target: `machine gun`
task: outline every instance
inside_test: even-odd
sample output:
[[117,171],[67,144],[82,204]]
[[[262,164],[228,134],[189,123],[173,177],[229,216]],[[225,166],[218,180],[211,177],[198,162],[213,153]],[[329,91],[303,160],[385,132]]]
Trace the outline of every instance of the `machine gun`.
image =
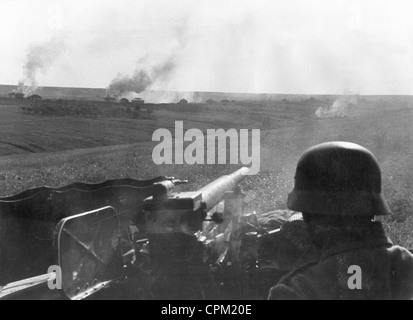
[[[266,272],[258,256],[260,239],[267,235],[278,233],[278,229],[269,232],[261,227],[255,213],[244,214],[244,196],[238,184],[247,176],[248,168],[242,168],[232,174],[221,177],[197,191],[189,192],[175,192],[175,186],[186,182],[170,178],[159,178],[143,184],[145,192],[136,197],[132,211],[125,197],[117,197],[116,205],[104,207],[78,214],[69,214],[58,222],[53,231],[53,271],[39,276],[31,276],[0,288],[0,299],[38,298],[92,299],[226,299],[264,298],[268,290],[268,284],[263,276]],[[272,283],[283,273],[271,273]],[[123,191],[124,187],[110,190],[118,192]],[[121,211],[120,204],[130,209]]]

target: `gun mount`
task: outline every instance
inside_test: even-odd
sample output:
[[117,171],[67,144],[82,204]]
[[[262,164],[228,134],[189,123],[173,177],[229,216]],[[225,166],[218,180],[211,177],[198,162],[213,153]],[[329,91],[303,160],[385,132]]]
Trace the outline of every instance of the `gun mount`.
[[[240,249],[235,245],[228,246],[230,235],[236,229],[234,217],[243,213],[243,196],[237,186],[248,173],[248,168],[242,168],[235,172],[218,179],[197,191],[189,192],[174,192],[175,186],[186,182],[163,176],[146,182],[128,179],[108,181],[97,185],[75,184],[61,188],[42,187],[26,191],[18,195],[0,199],[0,213],[3,225],[14,232],[2,233],[0,264],[1,268],[0,280],[4,287],[0,287],[0,298],[32,297],[43,293],[33,293],[40,288],[44,289],[49,282],[56,280],[56,275],[45,273],[52,264],[61,268],[63,298],[82,299],[87,297],[107,295],[110,290],[100,290],[111,286],[116,297],[124,293],[125,282],[127,295],[131,293],[130,283],[140,282],[132,296],[142,298],[202,298],[215,293],[213,274],[214,265],[230,252],[233,257],[238,256],[232,251]],[[218,234],[218,224],[225,231],[225,236]],[[16,243],[12,250],[6,244]]]
[[[46,187],[29,190],[16,196],[0,199],[0,215],[2,226],[0,249],[0,285],[0,299],[234,299],[265,298],[270,284],[290,270],[289,266],[294,262],[287,261],[287,267],[278,261],[275,268],[265,261],[268,257],[259,251],[262,244],[277,248],[274,244],[292,240],[288,233],[286,239],[279,241],[279,228],[271,231],[261,225],[256,214],[244,212],[244,196],[239,185],[248,173],[248,168],[242,168],[233,173],[222,177],[195,191],[177,192],[174,187],[187,182],[172,178],[162,177],[146,181],[127,179],[114,180],[94,185],[78,183],[58,189]],[[51,290],[56,284],[61,286],[56,290]],[[303,253],[300,249],[296,256],[301,257]],[[278,249],[278,253],[285,249],[285,245]]]

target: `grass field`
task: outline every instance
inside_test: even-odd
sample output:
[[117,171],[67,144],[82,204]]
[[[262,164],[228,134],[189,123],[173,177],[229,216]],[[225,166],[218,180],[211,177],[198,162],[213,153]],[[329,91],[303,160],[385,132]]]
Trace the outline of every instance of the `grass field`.
[[0,195],[10,195],[32,187],[44,185],[61,186],[77,181],[98,182],[106,179],[123,177],[148,178],[160,175],[168,175],[191,180],[189,184],[180,188],[187,190],[198,188],[218,177],[237,169],[237,165],[174,165],[156,166],[152,160],[152,151],[156,143],[151,141],[152,133],[158,128],[168,128],[173,132],[175,120],[184,121],[185,128],[198,128],[202,130],[209,128],[236,128],[261,129],[261,170],[258,176],[248,177],[243,183],[249,210],[260,212],[277,209],[285,209],[287,194],[292,189],[295,166],[300,154],[314,144],[327,141],[340,140],[355,142],[367,147],[375,153],[382,167],[384,192],[394,213],[391,217],[383,218],[386,228],[395,243],[413,248],[413,99],[406,97],[368,97],[352,111],[350,117],[320,120],[315,117],[314,112],[319,106],[331,104],[331,100],[281,102],[282,101],[240,102],[228,106],[196,104],[184,107],[173,105],[156,105],[151,120],[133,119],[55,117],[27,115],[22,113],[19,107],[28,102],[0,99]]

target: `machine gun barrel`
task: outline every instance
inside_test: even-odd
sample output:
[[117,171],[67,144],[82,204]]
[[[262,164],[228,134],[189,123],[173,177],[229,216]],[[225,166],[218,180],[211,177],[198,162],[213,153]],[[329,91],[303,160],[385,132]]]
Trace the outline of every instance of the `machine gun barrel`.
[[206,210],[208,211],[211,209],[217,204],[224,199],[225,192],[233,190],[248,174],[249,170],[247,167],[244,167],[231,174],[223,176],[205,186],[198,191],[202,193],[202,199],[206,206]]

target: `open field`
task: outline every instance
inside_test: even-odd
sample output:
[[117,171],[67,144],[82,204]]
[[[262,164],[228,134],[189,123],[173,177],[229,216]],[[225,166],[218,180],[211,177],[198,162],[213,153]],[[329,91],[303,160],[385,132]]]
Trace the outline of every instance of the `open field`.
[[44,185],[61,186],[77,181],[95,182],[118,177],[149,178],[160,175],[168,175],[188,179],[190,183],[180,188],[186,190],[198,188],[218,177],[237,169],[237,165],[173,165],[157,166],[153,163],[151,155],[156,142],[151,141],[152,133],[158,128],[166,128],[173,132],[174,120],[184,121],[185,128],[197,128],[203,130],[210,128],[261,129],[261,170],[258,176],[248,177],[242,185],[247,195],[248,209],[260,212],[276,209],[284,209],[288,192],[292,189],[296,162],[303,151],[316,143],[335,140],[344,140],[361,144],[375,153],[382,167],[384,191],[394,214],[384,219],[387,230],[395,243],[413,248],[413,99],[408,97],[366,97],[351,113],[350,117],[319,120],[313,114],[318,107],[332,104],[332,97],[323,97],[311,102],[299,97],[288,102],[274,101],[241,101],[227,106],[197,104],[182,106],[164,104],[154,106],[154,112],[151,119],[133,119],[54,117],[22,114],[20,106],[30,102],[7,99],[0,99],[0,195],[10,195],[32,187]]

